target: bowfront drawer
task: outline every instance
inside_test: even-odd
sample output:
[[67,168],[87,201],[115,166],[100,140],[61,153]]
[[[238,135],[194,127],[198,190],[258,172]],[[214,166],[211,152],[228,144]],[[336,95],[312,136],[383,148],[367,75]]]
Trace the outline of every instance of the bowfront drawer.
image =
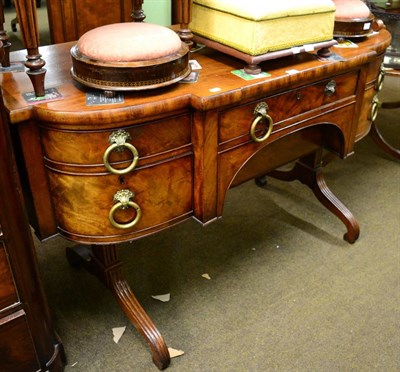
[[[345,99],[356,94],[356,88],[358,72],[352,72],[346,74],[327,79],[311,85],[301,87],[284,93],[271,96],[261,100],[256,101],[220,112],[219,119],[219,143],[223,144],[230,141],[242,139],[242,141],[248,140],[249,136],[261,139],[268,133],[268,128],[272,131],[283,127],[297,120],[299,116],[313,110],[317,110],[316,114],[330,106],[332,106]],[[258,110],[260,108],[260,104],[264,106],[265,113],[264,117]]]
[[176,158],[167,159],[161,162],[140,168],[123,176],[119,176],[108,173],[95,174],[89,171],[83,173],[83,169],[76,169],[72,172],[65,172],[64,170],[50,169],[48,173],[55,211],[60,230],[66,236],[74,240],[82,242],[117,242],[131,240],[139,236],[146,235],[189,217],[192,212],[192,154],[188,153]]
[[127,123],[119,128],[111,130],[65,130],[65,127],[58,128],[51,123],[41,123],[41,136],[44,155],[44,163],[47,171],[51,194],[58,227],[63,235],[80,242],[118,243],[151,233],[189,217],[192,212],[192,174],[191,119],[190,115],[185,114],[170,118],[133,125]]
[[19,301],[11,270],[8,259],[6,250],[2,240],[3,238],[0,226],[0,313],[6,308],[13,305]]
[[[51,126],[51,123],[41,127],[41,138],[45,157],[53,162],[60,163],[91,165],[101,165],[104,161],[105,152],[110,151],[106,160],[117,167],[123,168],[130,164],[134,153],[142,160],[153,156],[157,154],[175,150],[190,144],[191,138],[190,115],[180,116],[147,123],[123,127],[119,130],[88,130],[70,131]],[[123,130],[125,138],[121,137],[121,130]],[[118,141],[123,141],[122,145],[118,146]],[[115,148],[109,151],[110,147],[111,145]]]
[[367,80],[365,87],[362,106],[358,122],[358,126],[356,136],[356,141],[360,140],[369,133],[372,123],[377,117],[379,106],[379,99],[378,95],[383,87],[385,71],[382,63],[383,61],[383,55],[370,63],[368,71]]

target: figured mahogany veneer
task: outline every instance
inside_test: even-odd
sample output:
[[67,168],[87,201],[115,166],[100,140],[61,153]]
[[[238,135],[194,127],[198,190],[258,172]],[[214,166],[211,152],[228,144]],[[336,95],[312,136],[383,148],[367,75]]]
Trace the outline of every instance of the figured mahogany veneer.
[[[181,83],[150,92],[133,92],[125,94],[125,103],[107,106],[86,106],[86,89],[70,79],[69,43],[46,47],[41,50],[48,66],[47,86],[57,88],[64,97],[60,100],[28,106],[20,94],[31,89],[25,74],[3,74],[1,78],[7,109],[20,143],[21,172],[26,174],[35,218],[31,222],[42,239],[59,232],[71,240],[87,244],[76,250],[68,250],[68,258],[72,264],[81,263],[98,276],[110,289],[129,318],[150,345],[154,362],[161,369],[169,365],[169,357],[164,340],[136,299],[123,278],[116,252],[116,243],[139,238],[164,229],[188,218],[194,218],[204,225],[221,217],[226,194],[231,187],[254,178],[261,185],[265,175],[289,181],[297,179],[309,187],[324,206],[338,217],[346,227],[345,239],[353,244],[359,236],[359,226],[353,215],[330,191],[323,178],[322,151],[327,150],[343,158],[351,154],[355,142],[368,134],[371,124],[371,110],[379,69],[385,50],[390,43],[390,34],[385,30],[361,41],[358,48],[335,49],[343,61],[319,61],[314,54],[305,53],[263,63],[261,68],[269,73],[269,77],[246,81],[230,72],[243,66],[241,61],[206,48],[191,55],[202,66],[197,82],[192,84]],[[119,190],[131,190],[130,201],[113,201]],[[277,172],[276,168],[294,161],[296,165],[287,173]],[[123,229],[112,223],[111,214],[118,223],[129,226]],[[124,140],[118,145],[113,142],[122,132]],[[15,53],[12,58],[22,58],[24,53]]]

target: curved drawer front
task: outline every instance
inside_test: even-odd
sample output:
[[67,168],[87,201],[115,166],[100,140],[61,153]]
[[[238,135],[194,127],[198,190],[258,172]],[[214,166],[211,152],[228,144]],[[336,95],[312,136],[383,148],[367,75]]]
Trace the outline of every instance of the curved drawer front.
[[[101,174],[81,173],[68,173],[54,169],[49,169],[49,179],[55,210],[61,233],[71,239],[83,242],[117,242],[129,240],[148,234],[173,224],[190,216],[192,211],[192,154],[187,154],[177,158],[171,159],[142,168],[123,176],[119,176],[106,173]],[[114,197],[120,190],[128,190],[132,193],[131,204],[124,208],[118,208],[113,215],[113,219],[125,227],[119,228],[114,226],[110,220],[110,211],[116,204]],[[138,211],[132,206],[138,206],[141,214],[134,226],[125,229],[136,217]]]
[[191,116],[186,114],[166,119],[132,125],[126,123],[118,129],[108,130],[67,130],[58,128],[50,123],[42,123],[40,131],[44,155],[44,163],[47,170],[54,209],[59,230],[65,236],[76,241],[90,243],[118,243],[151,233],[189,217],[192,212],[192,167],[191,130]]
[[[41,138],[44,150],[44,156],[52,161],[71,164],[100,165],[103,163],[103,159],[104,153],[111,143],[109,138],[118,131],[117,130],[87,131],[71,131],[54,128],[49,125],[42,126],[41,131]],[[151,122],[129,126],[124,125],[123,129],[129,136],[126,142],[131,144],[137,149],[140,159],[151,157],[159,153],[171,151],[190,145],[191,139],[191,120],[189,115],[182,115],[182,116]],[[110,155],[110,163],[115,164],[122,162],[130,163],[132,156],[131,151],[113,151]]]
[[378,112],[379,102],[378,94],[383,88],[385,72],[383,66],[383,56],[379,56],[374,62],[370,63],[367,76],[365,88],[363,101],[359,118],[356,136],[356,141],[360,140],[369,133],[373,121]]
[[254,111],[258,104],[262,102],[266,103],[268,107],[268,114],[272,119],[274,128],[281,128],[286,125],[285,120],[290,119],[290,123],[296,120],[295,117],[313,110],[317,109],[321,111],[331,106],[338,105],[341,101],[346,99],[355,95],[356,90],[358,71],[349,73],[324,80],[312,85],[305,86],[280,94],[223,111],[221,111],[219,118],[219,143],[221,144],[242,138],[242,142],[249,139],[250,128],[256,116]]
[[372,86],[364,92],[363,105],[362,103],[361,111],[359,117],[356,136],[355,140],[357,141],[359,140],[368,134],[371,127],[372,119],[371,111],[372,111],[373,102],[374,98],[377,93]]

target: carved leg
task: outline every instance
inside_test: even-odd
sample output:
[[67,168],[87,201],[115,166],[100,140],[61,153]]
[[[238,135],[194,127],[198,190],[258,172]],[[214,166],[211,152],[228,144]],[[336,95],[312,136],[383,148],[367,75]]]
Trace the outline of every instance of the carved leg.
[[154,364],[161,370],[167,368],[170,362],[169,352],[163,338],[150,318],[138,302],[122,274],[122,264],[117,257],[117,250],[115,245],[94,245],[91,250],[88,246],[79,246],[72,248],[67,248],[67,258],[72,266],[82,265],[90,272],[98,277],[111,291],[128,318],[142,335],[150,347]]
[[267,175],[281,180],[290,181],[298,180],[309,187],[320,202],[343,222],[347,228],[347,232],[344,236],[344,239],[350,243],[354,243],[359,236],[359,227],[358,223],[352,214],[329,189],[322,174],[322,149],[300,159],[290,171],[273,171]]
[[385,140],[379,131],[374,122],[372,122],[371,128],[369,134],[377,146],[385,152],[391,156],[397,159],[400,159],[400,150],[393,147]]
[[192,1],[185,1],[173,0],[173,10],[175,19],[174,20],[178,25],[179,23],[179,28],[177,32],[180,39],[188,45],[189,49],[193,49],[197,45],[193,39],[193,35],[194,36],[189,27],[189,25],[192,19]]

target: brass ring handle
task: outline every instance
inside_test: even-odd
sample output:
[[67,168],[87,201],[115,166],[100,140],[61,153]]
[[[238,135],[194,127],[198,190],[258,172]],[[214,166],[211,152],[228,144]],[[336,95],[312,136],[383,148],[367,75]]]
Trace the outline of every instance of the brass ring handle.
[[[108,171],[114,174],[120,175],[128,173],[132,171],[136,166],[138,161],[139,155],[137,150],[132,144],[128,143],[120,144],[116,143],[112,143],[105,151],[103,157],[103,161],[104,165]],[[122,147],[124,147],[131,151],[133,158],[131,163],[127,168],[121,169],[117,169],[112,167],[109,162],[109,155],[110,155],[112,151],[116,150],[117,148],[119,149]]]
[[[257,115],[252,122],[251,126],[250,127],[250,135],[253,141],[259,143],[260,143],[266,140],[270,135],[272,131],[273,127],[273,120],[270,115],[267,114],[268,109],[268,105],[265,103],[261,103],[254,109],[254,114]],[[255,133],[258,123],[264,119],[268,121],[268,128],[266,133],[261,137],[257,137]]]
[[[141,217],[141,209],[139,205],[131,200],[130,199],[134,197],[134,193],[129,190],[119,190],[114,196],[114,201],[115,203],[109,212],[109,218],[110,222],[114,227],[124,229],[128,229],[136,225],[139,221]],[[134,208],[136,212],[135,218],[131,221],[127,223],[119,223],[115,220],[114,215],[117,210],[122,209],[126,209],[130,207]]]
[[134,219],[130,222],[122,224],[123,223],[118,223],[114,218],[114,214],[118,209],[122,208],[122,209],[127,207],[123,204],[124,203],[119,202],[114,205],[111,209],[109,213],[109,219],[111,223],[114,227],[124,229],[128,229],[136,225],[140,219],[141,217],[141,209],[138,204],[132,201],[127,202],[127,206],[134,208],[136,211],[136,215]]
[[370,114],[370,119],[373,123],[376,119],[378,114],[378,111],[380,104],[379,100],[376,94],[372,102]]
[[385,75],[385,70],[383,64],[382,64],[380,68],[380,71],[377,80],[375,88],[376,91],[380,92],[382,90],[383,86],[384,79]]

